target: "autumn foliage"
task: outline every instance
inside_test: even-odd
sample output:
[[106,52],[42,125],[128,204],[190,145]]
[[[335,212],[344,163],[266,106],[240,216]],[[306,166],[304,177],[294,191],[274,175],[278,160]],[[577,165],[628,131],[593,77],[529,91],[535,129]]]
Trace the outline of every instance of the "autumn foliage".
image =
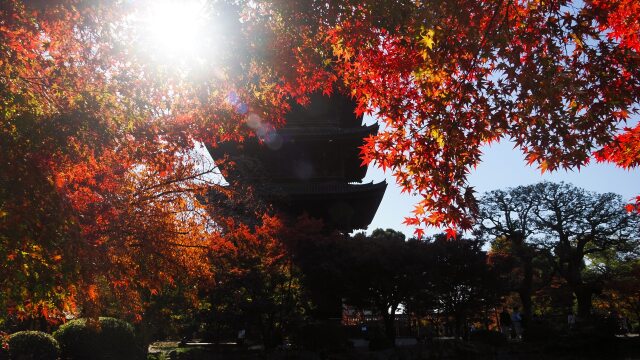
[[140,90],[118,81],[127,79],[126,71],[119,72],[118,59],[102,54],[102,49],[109,54],[108,43],[89,42],[82,31],[90,10],[70,3],[51,5],[32,3],[5,2],[1,5],[2,25],[1,91],[3,104],[1,128],[0,249],[3,259],[0,306],[17,319],[37,315],[54,322],[79,312],[92,316],[99,314],[103,298],[117,299],[132,318],[138,317],[143,306],[140,294],[146,292],[156,293],[164,284],[170,284],[179,276],[207,276],[206,255],[212,239],[206,229],[209,218],[194,195],[207,190],[207,183],[202,181],[203,170],[187,156],[194,142],[174,127],[164,126],[152,113],[156,111],[134,94],[145,90],[142,82]]
[[632,0],[596,1],[455,0],[423,1],[394,0],[260,1],[208,2],[207,9],[223,36],[217,50],[205,49],[210,60],[182,69],[156,62],[140,42],[133,15],[143,13],[153,2],[96,2],[81,0],[27,1],[10,0],[0,3],[0,181],[0,257],[6,260],[0,270],[0,307],[20,316],[33,313],[55,318],[81,307],[90,313],[107,293],[125,300],[134,314],[141,309],[140,292],[154,293],[180,276],[207,275],[205,258],[220,238],[220,231],[199,198],[211,184],[202,165],[191,157],[196,142],[212,144],[258,135],[246,123],[251,116],[271,131],[281,125],[291,99],[304,104],[312,92],[342,91],[358,100],[357,112],[375,115],[386,126],[362,146],[363,161],[391,170],[402,188],[423,198],[406,222],[416,226],[418,236],[426,225],[469,229],[476,208],[473,188],[466,182],[469,171],[481,161],[481,146],[499,140],[513,140],[532,163],[544,171],[585,166],[593,157],[625,167],[638,166],[638,127],[619,131],[636,111],[640,93],[639,20],[638,3]]

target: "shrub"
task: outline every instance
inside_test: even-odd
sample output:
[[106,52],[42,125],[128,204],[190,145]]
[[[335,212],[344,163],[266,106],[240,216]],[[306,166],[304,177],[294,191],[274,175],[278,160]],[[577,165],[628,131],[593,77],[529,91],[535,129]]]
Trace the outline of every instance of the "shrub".
[[497,331],[485,330],[479,330],[471,332],[470,336],[470,340],[474,342],[482,343],[483,344],[492,346],[497,347],[505,345],[507,342],[506,336],[502,333]]
[[125,321],[113,318],[101,317],[98,324],[94,325],[88,323],[87,319],[79,319],[70,321],[60,327],[54,334],[60,345],[63,359],[79,360],[136,359],[139,353],[136,343],[133,326]]
[[0,332],[0,360],[7,360],[9,359],[8,350],[8,343],[7,345],[8,337],[4,333]]
[[60,352],[60,349],[57,341],[50,335],[46,333],[38,331],[22,331],[12,334],[9,338],[8,343],[9,360],[57,360]]

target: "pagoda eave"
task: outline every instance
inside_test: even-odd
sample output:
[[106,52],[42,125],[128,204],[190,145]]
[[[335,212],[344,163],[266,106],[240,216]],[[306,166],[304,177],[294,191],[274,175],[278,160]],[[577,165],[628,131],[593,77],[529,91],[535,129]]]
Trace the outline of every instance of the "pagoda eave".
[[379,127],[378,123],[367,126],[362,126],[353,128],[341,129],[332,129],[324,127],[291,127],[280,129],[276,132],[285,139],[294,139],[297,141],[314,141],[321,140],[323,141],[332,140],[336,141],[345,140],[349,141],[355,139],[362,142],[362,138],[368,136],[377,134]]
[[296,184],[278,184],[280,190],[287,195],[278,201],[281,207],[291,213],[300,215],[305,212],[310,216],[323,219],[328,222],[331,227],[347,232],[359,229],[366,229],[374,218],[388,184],[384,181],[379,183],[359,184],[328,184],[318,183]]

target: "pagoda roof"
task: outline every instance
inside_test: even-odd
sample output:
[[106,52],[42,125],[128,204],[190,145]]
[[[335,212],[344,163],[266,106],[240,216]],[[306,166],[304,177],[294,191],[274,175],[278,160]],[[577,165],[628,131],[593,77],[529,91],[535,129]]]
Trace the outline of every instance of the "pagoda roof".
[[[283,142],[297,142],[320,141],[324,142],[333,141],[353,141],[361,143],[365,137],[377,134],[379,127],[378,123],[373,125],[348,128],[326,127],[298,127],[294,126],[290,127],[286,126],[275,131],[282,138]],[[232,142],[227,142],[221,143],[216,147],[211,147],[207,146],[211,156],[218,157],[226,154],[231,155],[242,152],[252,151],[265,151],[269,146],[264,147],[261,143],[258,138],[253,137],[246,140],[242,143]]]
[[288,124],[298,124],[302,126],[327,125],[342,127],[352,127],[361,124],[363,116],[356,116],[355,111],[358,103],[349,96],[335,91],[330,97],[319,92],[309,95],[309,103],[304,106],[292,101],[290,111],[286,116]]
[[[378,130],[378,124],[345,129],[320,127],[316,128],[286,127],[278,131],[278,146],[265,142],[260,142],[255,138],[248,139],[242,143],[232,142],[221,143],[216,147],[208,147],[209,152],[215,161],[228,155],[237,160],[241,157],[250,164],[261,164],[263,172],[255,172],[248,177],[260,179],[266,176],[274,180],[292,178],[296,177],[295,168],[297,163],[308,163],[312,170],[310,176],[326,179],[333,178],[342,178],[345,182],[362,180],[366,174],[368,168],[362,165],[359,148],[363,145],[365,136],[376,134]],[[281,166],[283,162],[291,163],[291,167],[287,167],[288,171],[283,172]],[[327,160],[323,162],[316,160],[323,157],[322,153],[326,153]],[[338,169],[330,171],[324,170],[329,168]]]
[[353,183],[331,182],[304,182],[274,183],[273,186],[279,187],[288,194],[298,196],[302,195],[307,196],[313,196],[317,194],[344,194],[346,193],[353,194],[361,192],[370,192],[370,191],[382,188],[386,188],[387,185],[385,181],[378,183],[371,182],[367,183]]
[[309,127],[287,126],[277,130],[277,133],[286,140],[293,141],[298,140],[302,141],[325,140],[353,140],[362,141],[363,138],[377,133],[379,129],[378,123],[367,126],[362,126],[346,128],[332,127]]
[[366,229],[373,219],[382,199],[387,186],[386,180],[379,183],[355,184],[333,183],[302,183],[270,184],[274,194],[274,202],[280,203],[280,207],[295,215],[306,213],[311,216],[322,219],[334,228],[348,232],[358,229]]

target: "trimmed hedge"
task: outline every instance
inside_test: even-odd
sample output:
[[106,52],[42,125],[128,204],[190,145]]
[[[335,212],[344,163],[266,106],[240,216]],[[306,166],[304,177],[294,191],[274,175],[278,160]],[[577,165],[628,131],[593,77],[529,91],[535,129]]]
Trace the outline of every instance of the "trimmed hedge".
[[99,317],[99,324],[89,324],[87,319],[78,319],[70,321],[66,323],[53,333],[61,348],[62,359],[67,360],[101,360],[120,359],[127,360],[139,358],[139,351],[135,339],[134,329],[132,325],[122,320],[106,317]]
[[50,335],[46,333],[38,331],[21,331],[10,335],[8,342],[9,352],[8,350],[10,360],[57,360],[60,352],[60,348],[57,341]]

